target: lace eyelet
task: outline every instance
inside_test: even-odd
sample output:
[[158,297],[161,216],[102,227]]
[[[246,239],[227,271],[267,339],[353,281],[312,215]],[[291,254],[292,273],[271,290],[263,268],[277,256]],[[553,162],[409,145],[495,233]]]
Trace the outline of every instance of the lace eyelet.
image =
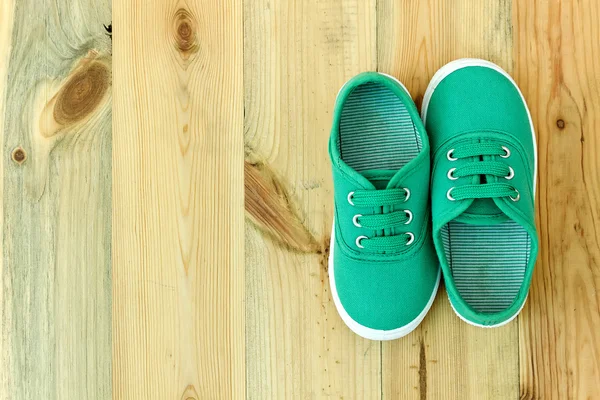
[[404,192],[405,190],[406,196],[404,200],[404,202],[408,201],[408,200],[410,197],[411,193],[409,189],[407,188],[403,188]]
[[453,186],[452,188],[450,188],[447,192],[447,196],[448,200],[453,201],[457,200],[451,196],[451,193],[454,188]]
[[447,159],[450,161],[456,161],[457,159],[452,156],[454,151],[456,150],[454,149],[452,149],[447,152]]
[[520,197],[520,195],[519,191],[515,188],[512,189],[514,189],[516,193],[516,197],[509,196],[512,201],[515,202],[519,201]]
[[408,233],[404,233],[409,236],[409,239],[407,243],[406,242],[406,246],[408,246],[414,242],[415,238],[413,233],[409,232],[406,232]]
[[357,247],[361,248],[361,249],[365,247],[361,244],[361,242],[362,240],[367,239],[369,238],[365,236],[360,236],[356,238],[356,242],[355,242]]
[[358,218],[363,216],[359,214],[358,214],[353,217],[353,224],[357,227],[362,227],[358,221]]
[[408,217],[408,221],[404,224],[407,225],[411,223],[413,219],[413,215],[411,211],[409,210],[403,210]]
[[509,149],[507,147],[503,146],[502,145],[502,149],[505,151],[505,155],[500,155],[500,157],[505,158],[506,158],[510,157],[511,153]]
[[510,180],[514,178],[515,173],[513,168],[509,166],[509,175],[505,177],[505,179]]
[[452,168],[448,171],[447,175],[448,179],[452,180],[456,180],[460,178],[454,176],[453,174],[456,169],[457,168]]
[[354,204],[352,200],[353,194],[354,196],[354,191],[353,191],[349,193],[347,197],[348,203],[353,206],[354,206]]

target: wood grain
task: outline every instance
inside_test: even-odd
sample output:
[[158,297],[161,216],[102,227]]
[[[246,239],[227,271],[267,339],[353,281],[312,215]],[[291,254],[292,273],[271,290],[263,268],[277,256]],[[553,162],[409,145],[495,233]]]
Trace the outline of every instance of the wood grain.
[[515,5],[514,16],[516,79],[529,103],[538,138],[538,213],[541,249],[528,302],[519,320],[521,399],[594,399],[600,397],[600,141],[600,58],[599,29],[600,7],[597,1],[537,1]]
[[376,49],[375,2],[358,0],[342,1],[289,1],[245,0],[244,80],[245,84],[245,139],[247,156],[246,191],[247,220],[246,229],[246,255],[247,393],[249,399],[326,398],[368,399],[380,397],[380,343],[363,340],[349,331],[338,316],[330,296],[327,272],[327,258],[332,218],[332,185],[327,150],[332,108],[337,91],[348,78],[361,71],[376,69]]
[[[450,306],[444,289],[442,287],[430,312],[418,329],[405,338],[384,344],[382,354],[382,381],[384,398],[423,399],[515,399],[518,395],[518,328],[515,321],[504,327],[490,330],[477,328],[466,324],[455,315]],[[424,1],[378,0],[378,70],[397,77],[405,84],[419,106],[428,83],[436,70],[448,62],[461,57],[484,58],[497,63],[510,73],[512,69],[512,31],[510,2],[490,0],[476,2],[465,0],[448,2],[440,0]]]
[[[600,130],[600,6],[597,1],[413,0],[226,0],[117,1],[112,14],[110,0],[1,0],[0,5],[0,194],[0,230],[3,236],[0,263],[0,400],[43,399],[278,399],[287,398],[414,399],[594,399],[600,396],[600,141],[596,132]],[[418,106],[431,76],[444,63],[460,57],[479,57],[498,63],[515,77],[530,106],[538,138],[539,179],[537,203],[541,250],[528,302],[518,320],[500,329],[484,330],[466,325],[453,314],[443,289],[422,325],[407,338],[382,344],[361,339],[349,331],[338,316],[329,293],[327,261],[332,215],[332,187],[327,149],[335,93],[348,78],[364,70],[378,70],[396,76],[409,88]],[[114,50],[104,25],[110,25],[114,13]]]
[[104,27],[111,19],[111,1],[13,0],[0,4],[0,74],[1,90],[2,168],[3,238],[0,301],[2,311],[0,399],[109,399],[111,395],[111,165],[111,43]]
[[128,0],[115,3],[113,27],[115,88],[113,170],[113,321],[114,399],[244,399],[244,306],[243,121],[242,6],[238,1],[197,0],[157,1]]
[[[6,114],[5,112],[6,94],[6,89],[8,81],[8,66],[11,53],[11,47],[14,16],[14,0],[8,0],[0,3],[0,126],[2,130],[0,137],[0,149],[4,149],[4,130]],[[11,317],[11,313],[4,312],[4,309],[9,307],[10,303],[4,289],[4,255],[0,256],[0,312]],[[0,359],[3,365],[8,364],[9,360],[7,356],[11,352],[9,340],[5,339],[4,328],[0,328]],[[11,382],[10,377],[9,368],[5,367],[0,375],[0,399],[6,400]],[[4,186],[4,163],[0,161],[0,196],[2,196],[0,203],[0,232],[4,232],[4,200],[3,202]],[[1,317],[2,324],[8,323],[9,317]],[[2,249],[4,249],[4,240],[2,240]]]
[[[5,119],[5,108],[6,94],[5,92],[8,81],[8,68],[9,58],[11,54],[11,45],[14,11],[14,0],[8,0],[0,4],[0,127],[4,127]],[[3,188],[4,186],[3,171],[4,167],[3,162],[0,162],[0,196],[2,196],[2,200],[0,200],[0,232],[4,232],[3,226],[4,214]],[[8,345],[8,341],[0,340],[0,359],[4,362],[8,361],[3,358],[10,350],[4,348]],[[0,289],[0,312],[9,305],[8,301],[4,299],[5,294],[3,289]],[[4,257],[0,255],[0,286],[3,286]],[[4,387],[8,386],[8,373],[3,373],[0,377],[0,387]],[[0,136],[0,149],[4,149],[4,131]]]

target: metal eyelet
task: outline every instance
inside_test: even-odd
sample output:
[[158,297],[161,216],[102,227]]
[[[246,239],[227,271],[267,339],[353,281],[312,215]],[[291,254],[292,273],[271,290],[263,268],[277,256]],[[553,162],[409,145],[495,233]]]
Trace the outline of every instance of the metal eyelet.
[[353,206],[354,206],[354,204],[352,200],[353,194],[354,196],[354,191],[353,191],[349,193],[347,197],[348,203]]
[[454,188],[453,186],[452,188],[450,188],[447,192],[447,196],[448,200],[453,201],[457,200],[451,196],[451,193]]
[[505,155],[500,155],[500,157],[505,158],[506,158],[510,157],[511,153],[509,149],[507,147],[503,146],[502,145],[502,149],[505,151]]
[[409,210],[403,210],[408,217],[408,221],[404,223],[406,225],[411,223],[413,219],[413,215],[411,211]]
[[404,233],[410,237],[409,241],[406,243],[406,247],[407,246],[413,243],[415,239],[414,234],[410,232],[406,232],[408,233]]
[[505,177],[505,179],[510,180],[514,178],[515,173],[513,168],[509,166],[509,175]]
[[514,188],[513,188],[517,194],[516,197],[509,196],[512,201],[517,202],[520,198],[520,194],[518,190]]
[[404,202],[408,201],[408,200],[410,197],[411,193],[409,189],[407,188],[403,188],[406,194],[406,196],[404,200]]
[[447,175],[448,179],[452,180],[456,180],[460,178],[454,176],[453,174],[456,169],[457,168],[452,168],[448,171]]
[[361,243],[362,240],[367,239],[369,238],[365,236],[360,236],[356,238],[356,246],[360,248],[364,248],[364,247]]
[[358,221],[358,218],[361,217],[363,216],[359,214],[358,214],[353,217],[353,224],[357,227],[362,227]]
[[454,151],[456,150],[454,149],[452,149],[447,152],[447,159],[450,161],[456,161],[457,159],[452,156]]

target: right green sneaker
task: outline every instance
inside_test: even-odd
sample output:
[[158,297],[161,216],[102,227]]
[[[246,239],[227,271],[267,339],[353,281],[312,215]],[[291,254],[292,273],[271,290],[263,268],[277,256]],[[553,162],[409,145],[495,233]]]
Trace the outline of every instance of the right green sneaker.
[[363,337],[374,340],[391,340],[406,335],[419,325],[434,301],[441,275],[431,236],[429,202],[430,155],[428,138],[414,103],[403,85],[394,78],[374,72],[365,72],[351,79],[341,89],[336,101],[329,147],[333,175],[335,215],[330,247],[329,276],[333,300],[342,319],[351,330]]
[[422,117],[430,138],[432,153],[432,184],[431,189],[433,238],[441,265],[450,302],[459,317],[471,324],[484,327],[492,327],[506,324],[518,314],[526,300],[538,251],[538,241],[534,219],[534,204],[536,173],[536,144],[533,124],[524,99],[516,84],[505,71],[493,63],[476,59],[461,59],[445,65],[435,74],[424,95],[422,110]]

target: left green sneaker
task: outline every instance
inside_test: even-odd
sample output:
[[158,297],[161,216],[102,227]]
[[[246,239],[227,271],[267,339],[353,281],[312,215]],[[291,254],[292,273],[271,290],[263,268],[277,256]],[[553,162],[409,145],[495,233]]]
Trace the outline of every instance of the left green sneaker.
[[422,110],[422,118],[430,136],[432,152],[432,184],[431,189],[433,238],[441,265],[450,302],[459,317],[474,326],[493,327],[506,324],[520,312],[526,300],[538,251],[538,241],[534,219],[534,203],[536,176],[536,142],[532,120],[523,96],[510,76],[494,63],[476,59],[461,59],[445,65],[435,74],[424,95]]
[[336,100],[329,149],[333,174],[335,214],[330,246],[329,277],[333,300],[341,317],[348,327],[360,336],[374,340],[390,340],[406,335],[419,325],[434,301],[440,279],[440,270],[431,237],[429,203],[429,184],[430,158],[428,138],[414,103],[403,85],[394,78],[374,72],[367,72],[354,77],[343,86]]

